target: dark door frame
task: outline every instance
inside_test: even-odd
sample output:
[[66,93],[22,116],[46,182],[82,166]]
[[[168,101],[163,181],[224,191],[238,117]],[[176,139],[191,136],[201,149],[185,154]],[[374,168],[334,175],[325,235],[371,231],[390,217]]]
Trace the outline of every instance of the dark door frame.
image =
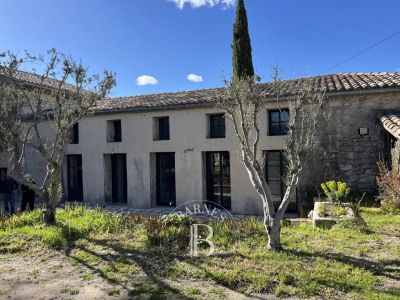
[[[285,170],[284,162],[285,160],[283,151],[279,150],[269,150],[264,152],[267,156],[265,162],[266,166],[265,167],[265,177],[268,184],[268,153],[274,152],[275,153],[279,153],[280,155],[280,159],[279,157],[280,163],[280,178],[281,176],[280,185],[280,189],[281,199],[279,203],[279,206],[281,202],[282,202],[285,190],[284,186],[284,182],[282,180]],[[291,213],[298,213],[298,206],[297,189],[295,189],[295,194],[296,200],[295,209],[290,208],[290,202],[286,210],[286,212]]]
[[[175,152],[165,152],[161,153],[156,153],[156,206],[176,206],[176,183],[175,160]],[[168,179],[169,183],[168,185],[170,194],[169,195],[168,203],[161,203],[161,175],[161,159],[167,158],[167,165],[169,177]]]
[[[212,202],[222,206],[226,209],[231,209],[231,197],[230,195],[225,204],[224,198],[225,200],[224,194],[223,187],[224,189],[223,183],[224,185],[223,178],[223,174],[222,157],[223,153],[227,154],[229,174],[229,184],[231,188],[230,163],[230,155],[229,151],[211,151],[206,153],[206,177],[207,195],[207,199]],[[214,178],[213,170],[214,164],[213,166],[213,161],[212,157],[214,154],[218,154],[220,163],[219,168],[219,190],[221,201],[221,203],[217,203],[214,198],[213,183],[213,176]]]
[[[111,154],[111,170],[112,192],[112,202],[115,203],[127,203],[127,171],[126,158],[126,154]],[[122,196],[124,201],[121,202],[117,200],[120,198],[119,191],[119,180],[121,180],[119,177],[119,170],[120,172],[118,165],[119,159],[122,159],[122,169],[123,167],[122,173],[123,179],[122,177],[123,183],[123,194]]]
[[[82,155],[80,154],[75,154],[71,155],[67,155],[67,171],[68,193],[68,201],[83,201],[83,187],[82,166]],[[77,159],[77,163],[76,161],[77,167],[76,173],[77,181],[77,185],[79,186],[72,188],[71,168],[76,166],[72,166],[73,162],[72,161],[73,159]]]

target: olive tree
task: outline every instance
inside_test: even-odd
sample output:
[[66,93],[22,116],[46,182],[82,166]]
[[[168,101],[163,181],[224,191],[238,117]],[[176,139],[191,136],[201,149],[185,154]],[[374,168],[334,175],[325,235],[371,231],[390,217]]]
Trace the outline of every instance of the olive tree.
[[[2,150],[3,159],[7,167],[7,176],[15,179],[18,183],[26,185],[43,199],[44,205],[42,212],[44,220],[48,225],[55,224],[55,210],[57,202],[61,198],[62,190],[60,176],[73,126],[95,106],[97,101],[107,96],[116,83],[114,73],[105,70],[103,75],[88,75],[88,69],[71,57],[52,49],[44,55],[33,56],[26,52],[22,58],[9,51],[0,55],[0,143]],[[26,165],[26,158],[28,151],[32,151],[44,160],[46,169],[43,179],[35,184],[27,180],[24,176]],[[49,132],[49,128],[52,133],[50,137],[43,132]]]
[[[240,149],[239,158],[246,169],[253,187],[260,196],[262,202],[265,228],[268,235],[268,248],[275,251],[282,250],[280,239],[281,222],[295,189],[305,162],[314,149],[314,136],[318,114],[320,110],[324,96],[323,91],[318,90],[312,78],[306,78],[287,81],[281,81],[278,76],[278,68],[275,68],[274,81],[268,85],[268,92],[263,92],[266,84],[260,85],[260,78],[256,76],[238,78],[233,78],[232,81],[224,80],[226,86],[217,98],[216,105],[224,110],[226,118],[232,121],[234,130]],[[265,103],[267,99],[276,102],[280,110],[282,105],[289,108],[289,118],[286,122],[287,126],[287,134],[285,138],[285,146],[283,150],[287,166],[283,180],[286,188],[279,209],[275,210],[270,189],[265,177],[265,152],[259,146],[260,139],[264,137],[265,133],[260,125],[260,116],[266,113]]]

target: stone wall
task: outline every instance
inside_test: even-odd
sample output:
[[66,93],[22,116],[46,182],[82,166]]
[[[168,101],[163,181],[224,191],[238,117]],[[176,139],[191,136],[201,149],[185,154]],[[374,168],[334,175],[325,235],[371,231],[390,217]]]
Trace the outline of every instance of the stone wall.
[[[351,189],[364,192],[376,193],[376,187],[377,163],[384,148],[384,140],[385,132],[379,120],[384,115],[400,112],[400,93],[377,93],[371,94],[358,94],[327,97],[318,120],[316,139],[318,150],[313,156],[308,163],[298,189],[300,197],[308,196],[316,192],[314,184],[318,185],[322,182],[333,180],[346,182]],[[368,128],[368,135],[360,135],[359,128]]]

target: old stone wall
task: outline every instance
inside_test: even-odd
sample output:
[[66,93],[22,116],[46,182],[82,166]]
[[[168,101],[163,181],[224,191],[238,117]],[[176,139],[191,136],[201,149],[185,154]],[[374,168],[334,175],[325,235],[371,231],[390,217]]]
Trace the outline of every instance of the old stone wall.
[[[301,198],[316,193],[315,185],[331,180],[346,182],[351,189],[364,192],[376,193],[376,186],[377,164],[383,151],[385,131],[381,125],[379,120],[383,115],[392,114],[400,111],[400,93],[378,93],[371,94],[358,94],[327,97],[318,120],[318,127],[315,140],[318,145],[318,150],[309,161],[301,180],[298,191]],[[360,134],[360,128],[368,129],[368,134],[364,135]]]

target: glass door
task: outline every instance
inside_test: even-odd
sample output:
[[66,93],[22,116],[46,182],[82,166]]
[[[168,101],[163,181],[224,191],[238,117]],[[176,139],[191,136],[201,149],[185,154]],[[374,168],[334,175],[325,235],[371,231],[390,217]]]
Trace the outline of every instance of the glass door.
[[[278,209],[283,199],[284,194],[286,190],[286,186],[283,181],[286,171],[286,162],[282,151],[267,151],[266,168],[266,179],[270,189],[275,209]],[[296,194],[291,196],[291,199],[288,206],[286,211],[294,213],[298,211],[297,206],[297,199]]]
[[157,186],[157,206],[175,206],[176,204],[175,164],[175,153],[156,153],[156,164],[157,172],[156,176]]
[[230,167],[229,152],[225,151],[226,152],[207,152],[206,155],[207,191],[207,197],[209,201],[213,202],[222,206],[227,209],[231,209],[231,195],[230,172]]
[[68,187],[68,201],[83,201],[83,191],[82,168],[82,155],[67,155],[67,165]]

